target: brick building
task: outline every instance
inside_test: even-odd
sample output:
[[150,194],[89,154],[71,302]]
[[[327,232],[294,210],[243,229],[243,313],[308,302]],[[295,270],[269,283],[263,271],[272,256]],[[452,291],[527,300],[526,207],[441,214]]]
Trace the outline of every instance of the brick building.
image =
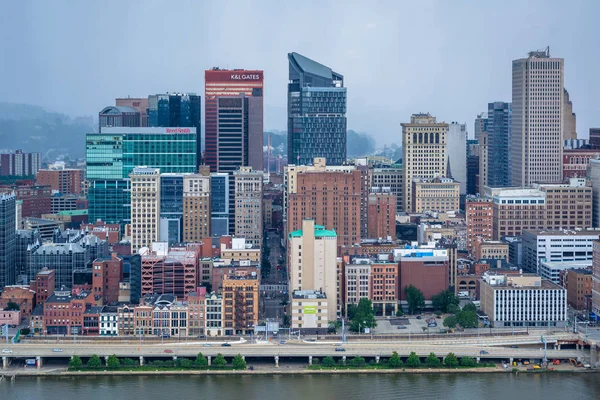
[[36,303],[40,304],[45,302],[47,298],[53,294],[55,290],[55,271],[44,267],[41,271],[36,274],[35,279],[34,289],[36,293]]
[[567,273],[566,283],[567,295],[567,301],[570,306],[577,310],[591,310],[591,303],[593,279],[592,272],[592,268],[586,269],[569,269]]
[[394,241],[396,238],[396,212],[397,200],[395,195],[388,192],[383,191],[381,192],[373,192],[368,195],[367,210],[367,236],[372,239],[383,238]]
[[438,294],[449,287],[449,262],[447,257],[439,256],[422,256],[420,257],[401,257],[399,260],[400,281],[399,285],[400,297],[404,303],[406,300],[405,288],[411,284],[423,292],[424,297],[426,301],[430,301],[433,296]]
[[590,159],[597,159],[600,155],[600,149],[588,149],[579,148],[575,149],[563,149],[563,178],[566,182],[570,178],[585,178],[588,164]]
[[82,184],[84,175],[82,170],[78,169],[71,169],[53,170],[48,169],[44,170],[39,170],[36,176],[36,184],[48,186],[54,191],[64,194],[74,194],[78,195],[82,193]]
[[96,236],[102,240],[106,240],[109,244],[113,244],[118,243],[121,239],[121,228],[119,224],[107,224],[100,220],[99,220],[94,223],[84,224],[81,225],[81,230],[88,232]]
[[109,258],[98,258],[92,262],[92,285],[95,304],[100,306],[117,302],[119,297],[119,284],[123,279],[123,261],[114,254]]
[[29,316],[34,308],[36,303],[35,291],[28,286],[14,285],[6,285],[0,295],[0,310],[5,309],[8,305],[9,302],[17,304],[22,316]]
[[466,211],[465,213],[467,229],[466,247],[468,252],[472,255],[473,246],[476,241],[489,240],[493,239],[493,204],[491,199],[475,197],[467,197],[466,202]]
[[23,218],[30,217],[41,218],[42,214],[50,214],[52,211],[51,198],[52,192],[49,186],[39,186],[32,184],[19,183],[14,185],[6,185],[0,186],[0,192],[14,192],[18,201],[21,201],[21,217]]
[[258,325],[259,303],[258,299],[259,291],[259,281],[257,275],[241,275],[237,276],[226,276],[223,281],[223,286],[222,293],[224,301],[223,308],[223,325],[225,335],[246,334],[254,330],[254,325]]
[[57,291],[48,298],[44,304],[44,319],[43,323],[44,333],[49,335],[64,334],[82,334],[84,322],[84,315],[87,306],[93,305],[93,293],[85,291],[73,294],[69,291]]

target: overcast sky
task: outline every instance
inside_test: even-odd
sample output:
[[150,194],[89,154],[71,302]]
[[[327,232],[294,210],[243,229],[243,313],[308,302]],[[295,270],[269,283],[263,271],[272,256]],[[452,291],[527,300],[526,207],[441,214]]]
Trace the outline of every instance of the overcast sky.
[[571,95],[577,117],[577,130],[580,137],[587,137],[589,127],[600,126],[600,31],[597,24],[600,1],[444,1],[281,1],[241,1],[117,0],[113,1],[8,0],[0,2],[0,100],[34,104],[75,116],[96,114],[104,106],[114,104],[114,97],[139,96],[170,91],[204,93],[204,70],[214,66],[265,70],[265,128],[286,130],[287,53],[294,51],[320,62],[343,74],[348,92],[348,128],[371,133],[379,144],[401,141],[400,123],[408,121],[413,112],[430,112],[440,120],[466,122],[471,133],[476,114],[487,109],[488,101],[511,101],[511,60],[523,57],[531,50],[550,46],[551,55],[565,58],[565,84]]

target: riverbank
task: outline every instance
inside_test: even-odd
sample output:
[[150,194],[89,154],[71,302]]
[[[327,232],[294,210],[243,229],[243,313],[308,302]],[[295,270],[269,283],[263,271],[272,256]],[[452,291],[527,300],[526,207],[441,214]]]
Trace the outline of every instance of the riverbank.
[[448,374],[507,374],[511,373],[532,375],[539,374],[590,373],[599,373],[600,369],[591,369],[555,370],[551,371],[539,370],[532,371],[520,370],[514,373],[511,369],[505,370],[500,367],[491,368],[463,368],[453,369],[441,368],[431,369],[427,368],[413,369],[331,369],[313,370],[302,368],[287,368],[256,370],[162,370],[158,369],[154,371],[146,370],[105,370],[83,371],[51,370],[47,371],[39,370],[24,370],[4,371],[0,372],[0,376],[4,376],[4,379],[9,379],[14,375],[18,377],[70,377],[93,376],[145,376],[168,375],[330,375],[353,374],[435,374],[443,375]]

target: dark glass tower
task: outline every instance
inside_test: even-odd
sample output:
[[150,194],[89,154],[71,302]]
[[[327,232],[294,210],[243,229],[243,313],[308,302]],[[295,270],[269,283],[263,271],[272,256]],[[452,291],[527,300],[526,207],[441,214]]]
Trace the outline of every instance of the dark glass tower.
[[12,195],[0,193],[0,291],[7,285],[14,285],[16,282],[16,253],[17,249],[16,236],[16,197]]
[[347,97],[346,90],[343,86],[343,76],[325,66],[296,53],[289,53],[288,116],[288,159],[290,164],[303,165],[312,164],[315,157],[325,157],[328,165],[341,165],[346,159],[346,139],[347,135],[346,102]]
[[160,197],[160,240],[168,242],[170,244],[182,242],[183,212],[183,182],[184,174],[165,173],[167,174],[161,174]]
[[511,103],[501,102],[488,103],[487,133],[488,131],[488,186],[493,187],[506,187],[511,186],[511,173],[510,169],[511,163],[510,156],[512,107]]

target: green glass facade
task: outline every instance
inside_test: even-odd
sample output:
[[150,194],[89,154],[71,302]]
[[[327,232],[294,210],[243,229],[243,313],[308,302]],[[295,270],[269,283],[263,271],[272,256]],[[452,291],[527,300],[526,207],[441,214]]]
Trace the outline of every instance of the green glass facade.
[[119,223],[124,224],[130,222],[130,198],[129,175],[135,166],[146,166],[160,169],[162,173],[196,173],[196,128],[102,128],[102,133],[91,133],[86,135],[86,154],[87,168],[86,177],[89,183],[88,197],[89,205],[89,221],[100,219],[108,223]]

